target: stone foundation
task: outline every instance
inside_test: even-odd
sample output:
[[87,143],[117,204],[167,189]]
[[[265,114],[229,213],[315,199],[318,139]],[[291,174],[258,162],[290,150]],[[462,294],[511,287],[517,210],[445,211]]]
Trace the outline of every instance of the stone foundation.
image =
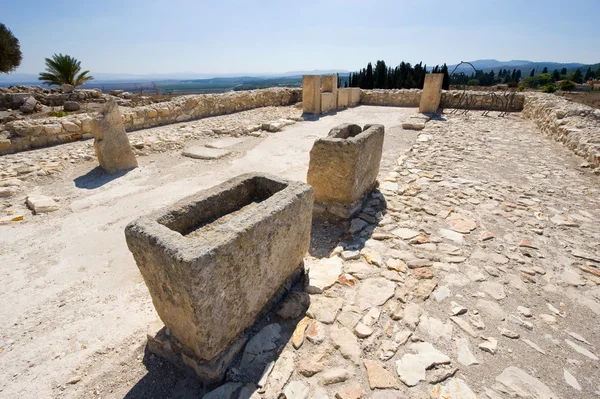
[[381,159],[384,137],[384,125],[366,125],[363,132],[359,125],[343,124],[332,129],[327,137],[316,140],[311,151],[307,181],[315,189],[315,214],[324,216],[333,215],[339,218],[348,219],[361,208],[364,195],[375,187]]
[[[179,97],[171,101],[134,108],[122,108],[123,120],[126,131],[131,131],[163,125],[232,113],[261,107],[274,106],[285,106],[294,104],[301,99],[301,89],[280,88],[213,94],[192,95]],[[0,125],[0,155],[53,145],[83,139],[92,138],[90,124],[93,115],[83,114],[77,114],[65,117],[15,121]]]
[[[218,365],[223,372],[227,363],[241,347],[236,344],[245,332],[270,305],[281,289],[302,267],[303,258],[309,247],[312,215],[313,189],[304,183],[287,181],[271,176],[249,174],[237,177],[210,189],[184,199],[173,205],[129,224],[125,231],[127,242],[149,290],[158,314],[170,332],[169,346],[176,356],[189,365]],[[219,378],[201,367],[194,371],[209,384]]]

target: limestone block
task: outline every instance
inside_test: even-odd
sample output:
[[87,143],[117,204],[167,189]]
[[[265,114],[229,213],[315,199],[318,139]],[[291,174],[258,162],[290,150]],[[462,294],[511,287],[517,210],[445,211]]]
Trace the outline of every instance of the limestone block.
[[26,200],[27,206],[31,209],[37,214],[57,211],[59,208],[57,203],[51,198],[46,196],[40,195],[29,195]]
[[56,135],[61,133],[62,131],[62,125],[58,123],[54,123],[56,124],[48,124],[44,125],[44,128],[45,134],[50,135]]
[[354,212],[358,209],[357,205],[368,192],[375,186],[381,160],[384,137],[384,125],[366,125],[364,131],[358,125],[350,124],[342,124],[332,129],[327,137],[316,140],[311,150],[307,182],[315,189],[315,202],[327,208],[333,205],[341,205]]
[[[335,74],[331,74],[329,75],[323,75],[322,78],[322,90],[321,88],[322,93],[333,93],[333,107],[330,109],[338,109],[337,103],[338,91],[338,76]],[[322,112],[327,112],[326,110]]]
[[115,101],[112,100],[106,103],[99,116],[92,120],[91,125],[91,131],[95,138],[94,145],[99,162],[101,167],[109,173],[135,168],[138,166],[137,161],[131,147],[124,128],[121,114]]
[[[283,180],[273,176],[253,174],[245,174],[186,198],[170,206],[130,223],[125,230],[126,240],[149,290],[159,316],[170,331],[172,349],[189,365],[215,361],[230,353],[231,347],[271,304],[284,285],[302,270],[303,258],[309,247],[312,215],[313,191],[307,184]],[[192,366],[201,378],[207,377],[199,367]],[[224,372],[227,366],[221,362],[213,365]]]
[[315,114],[317,115],[321,113],[321,79],[320,75],[303,75],[302,82],[302,94],[303,112],[307,114]]
[[322,113],[330,112],[331,111],[337,109],[336,106],[336,102],[335,94],[330,92],[323,92],[325,93],[321,93],[321,109]]
[[359,104],[361,100],[361,89],[359,88],[349,88],[350,92],[349,101],[349,106],[354,106]]
[[350,98],[351,90],[350,88],[340,88],[342,89],[338,89],[338,94],[337,105],[338,109],[340,108],[344,108],[349,106],[349,102]]
[[424,87],[421,96],[419,108],[419,112],[426,113],[436,113],[439,106],[441,98],[444,74],[438,73],[425,75]]

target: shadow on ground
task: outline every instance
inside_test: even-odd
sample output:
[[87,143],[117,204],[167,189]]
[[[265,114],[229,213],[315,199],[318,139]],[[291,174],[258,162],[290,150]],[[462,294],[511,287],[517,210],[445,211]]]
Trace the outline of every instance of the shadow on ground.
[[110,174],[105,171],[99,166],[78,177],[74,179],[74,183],[77,188],[86,189],[90,190],[98,188],[106,184],[127,174],[132,169],[117,172]]

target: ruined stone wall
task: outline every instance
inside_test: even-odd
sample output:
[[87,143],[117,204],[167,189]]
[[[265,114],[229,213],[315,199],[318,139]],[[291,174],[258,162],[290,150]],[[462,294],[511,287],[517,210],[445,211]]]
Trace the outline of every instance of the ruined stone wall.
[[[301,89],[281,88],[272,88],[268,89],[214,94],[193,95],[178,97],[171,101],[133,108],[122,109],[124,124],[126,131],[131,131],[174,123],[227,114],[266,106],[285,106],[293,104],[301,100]],[[35,148],[92,137],[90,123],[92,116],[85,114],[75,114],[66,117],[58,118],[29,119],[10,122],[0,126],[0,155]]]
[[29,97],[33,97],[42,104],[48,106],[61,106],[68,101],[85,102],[97,100],[102,98],[102,91],[98,89],[84,89],[69,93],[65,93],[60,89],[48,89],[37,86],[14,86],[9,88],[0,88],[0,108],[13,109],[19,109],[25,99]]
[[[501,92],[497,92],[494,96],[487,92],[467,91],[443,91],[441,100],[440,107],[445,108],[464,108],[476,110],[483,110],[504,111],[507,101],[503,96]],[[418,107],[420,102],[421,94],[422,90],[414,89],[396,89],[392,90],[362,90],[361,97],[361,104],[368,105],[390,106],[403,107]],[[511,101],[507,110],[511,112],[518,112],[523,109],[524,99],[524,94],[516,93]]]
[[526,93],[523,113],[525,117],[532,120],[541,131],[549,135],[558,141],[563,143],[574,152],[584,158],[592,167],[600,167],[600,110],[578,103],[557,95],[540,93]]

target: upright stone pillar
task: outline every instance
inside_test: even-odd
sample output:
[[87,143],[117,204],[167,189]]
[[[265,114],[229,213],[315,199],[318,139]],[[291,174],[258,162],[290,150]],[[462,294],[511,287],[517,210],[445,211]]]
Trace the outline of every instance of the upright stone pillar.
[[302,92],[303,112],[307,114],[313,114],[317,115],[321,114],[321,75],[303,75],[302,82]]
[[99,116],[92,120],[91,127],[95,140],[94,145],[97,157],[101,168],[110,173],[136,168],[138,164],[129,142],[123,123],[122,117],[118,106],[114,100],[110,100],[101,111]]
[[322,107],[322,112],[326,112],[337,109],[338,89],[338,82],[337,75],[323,75],[322,78],[321,99]]
[[422,113],[435,113],[439,107],[441,96],[443,80],[444,74],[438,73],[434,74],[427,74],[425,77],[424,86],[421,95],[419,110]]

